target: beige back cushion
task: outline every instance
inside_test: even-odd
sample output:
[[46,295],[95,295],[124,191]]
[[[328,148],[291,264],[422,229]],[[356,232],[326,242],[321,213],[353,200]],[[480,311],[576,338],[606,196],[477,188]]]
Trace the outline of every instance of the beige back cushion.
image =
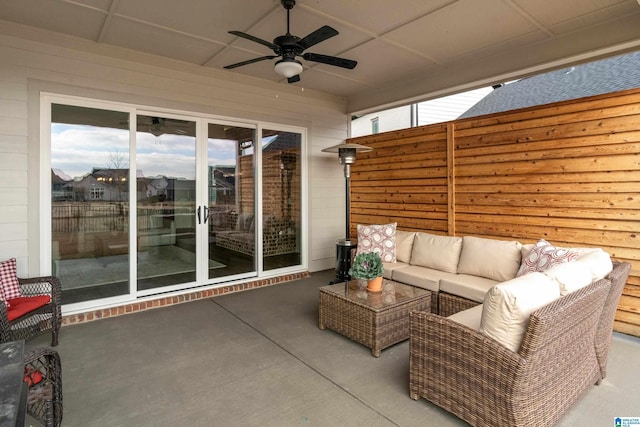
[[400,230],[396,230],[396,258],[397,262],[409,263],[411,259],[411,254],[414,240],[416,232],[411,232]]
[[462,246],[462,238],[453,236],[440,236],[421,232],[417,232],[415,236],[411,256],[411,264],[451,273],[456,273],[458,263]]
[[565,295],[588,285],[592,282],[592,275],[588,265],[586,265],[578,260],[579,261],[568,262],[556,265],[542,272],[545,275],[556,281],[559,287],[561,295]]
[[495,280],[500,282],[512,279],[516,276],[521,263],[521,249],[522,245],[516,241],[505,241],[468,236],[464,236],[461,254],[457,272],[461,274],[466,274],[484,277]]
[[592,281],[596,281],[606,277],[613,269],[613,265],[609,254],[605,250],[599,249],[582,250],[582,251],[581,254],[576,262],[588,269],[591,274]]
[[556,281],[539,272],[533,272],[496,285],[486,293],[483,305],[480,327],[481,332],[499,342],[507,348],[515,352],[519,350],[520,345],[528,324],[529,316],[536,310],[560,297],[560,290]]

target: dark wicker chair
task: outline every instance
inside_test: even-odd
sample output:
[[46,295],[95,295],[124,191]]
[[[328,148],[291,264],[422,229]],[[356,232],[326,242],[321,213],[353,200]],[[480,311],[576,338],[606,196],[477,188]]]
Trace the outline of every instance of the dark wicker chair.
[[616,263],[614,270],[607,278],[564,296],[532,313],[519,352],[514,352],[481,333],[441,316],[425,312],[412,312],[410,318],[410,397],[417,400],[422,397],[452,413],[474,426],[550,426],[555,424],[588,389],[602,380],[606,371],[606,359],[612,332],[613,314],[629,270],[629,263]]
[[60,426],[62,421],[63,409],[61,367],[61,363],[59,355],[53,348],[38,348],[33,350],[25,356],[25,380],[28,384],[27,403],[26,407],[27,413],[47,427]]
[[59,278],[52,276],[19,279],[22,294],[26,297],[41,295],[46,295],[50,296],[50,302],[44,306],[28,312],[10,321],[8,318],[7,308],[4,302],[0,301],[0,342],[5,342],[19,340],[28,340],[42,333],[51,331],[52,336],[51,345],[55,347],[58,343],[58,337],[61,324],[61,284]]

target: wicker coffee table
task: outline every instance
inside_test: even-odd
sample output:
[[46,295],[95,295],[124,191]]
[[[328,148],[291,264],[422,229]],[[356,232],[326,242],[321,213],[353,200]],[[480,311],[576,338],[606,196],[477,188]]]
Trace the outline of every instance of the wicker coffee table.
[[430,311],[431,299],[431,292],[423,289],[384,279],[382,292],[374,293],[366,291],[366,285],[362,286],[355,280],[348,282],[321,287],[319,297],[319,329],[328,328],[364,345],[370,348],[374,357],[379,357],[383,349],[409,338],[409,312],[414,310],[423,311]]

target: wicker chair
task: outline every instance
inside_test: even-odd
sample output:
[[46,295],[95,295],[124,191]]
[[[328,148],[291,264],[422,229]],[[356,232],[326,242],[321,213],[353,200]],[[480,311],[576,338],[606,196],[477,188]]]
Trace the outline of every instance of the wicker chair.
[[47,427],[61,425],[63,411],[61,365],[59,354],[53,348],[38,348],[33,350],[25,356],[25,380],[28,385],[27,402],[26,409],[28,414],[33,417]]
[[615,261],[613,270],[608,277],[612,284],[608,294],[607,299],[600,318],[596,333],[595,342],[596,353],[601,373],[601,378],[599,382],[606,377],[606,371],[609,352],[615,315],[620,298],[631,270],[631,264],[627,262],[621,263]]
[[413,312],[410,316],[410,397],[416,400],[422,397],[452,413],[474,426],[553,426],[564,414],[591,386],[600,382],[606,371],[606,362],[612,331],[612,316],[630,267],[629,263],[618,263],[609,277],[571,293],[535,311],[531,316],[519,352],[514,352],[481,333],[439,315],[425,312]]
[[23,314],[15,319],[9,320],[7,306],[0,300],[0,342],[5,342],[19,340],[28,340],[42,333],[51,331],[52,337],[51,345],[55,347],[58,343],[58,337],[61,324],[61,284],[59,278],[52,276],[19,279],[22,294],[26,297],[42,295],[46,295],[50,297],[49,303],[34,310]]

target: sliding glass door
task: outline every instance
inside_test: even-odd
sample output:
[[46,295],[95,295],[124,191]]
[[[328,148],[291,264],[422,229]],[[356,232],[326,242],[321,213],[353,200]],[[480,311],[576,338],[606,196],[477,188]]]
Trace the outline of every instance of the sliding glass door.
[[131,250],[129,236],[130,181],[129,154],[130,137],[128,112],[64,105],[54,103],[51,107],[51,144],[50,148],[51,180],[50,200],[51,206],[51,272],[60,278],[63,284],[65,303],[73,303],[90,299],[106,298],[129,294],[130,259],[129,254]]
[[303,246],[302,133],[296,132],[189,116],[142,110],[126,105],[75,101],[67,103],[50,101],[50,139],[46,148],[50,166],[47,194],[50,205],[50,223],[43,226],[46,245],[51,245],[51,272],[62,280],[64,304],[91,305],[93,301],[112,302],[206,285],[212,285],[259,276],[265,272],[301,267]]
[[256,130],[252,128],[209,123],[207,139],[207,203],[205,209],[207,222],[208,278],[213,279],[227,276],[240,275],[256,271],[257,235],[255,193],[255,158],[254,151]]
[[301,176],[302,167],[301,162],[301,133],[270,129],[262,129],[262,214],[263,270],[271,270],[299,265],[301,261],[301,211],[302,207]]
[[153,115],[137,114],[136,151],[136,204],[137,290],[141,291],[188,283],[196,281],[196,224],[195,220],[196,198],[196,125],[195,121]]

